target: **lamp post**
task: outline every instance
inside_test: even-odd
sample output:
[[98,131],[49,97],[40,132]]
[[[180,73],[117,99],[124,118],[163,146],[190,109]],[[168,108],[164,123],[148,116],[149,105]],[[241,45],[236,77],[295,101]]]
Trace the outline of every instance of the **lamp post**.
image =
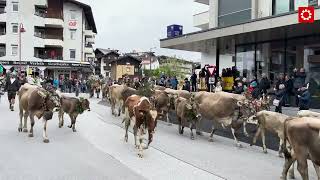
[[21,36],[22,32],[23,33],[27,31],[25,30],[23,25],[24,24],[20,23],[19,30],[19,59],[20,73],[21,71],[21,58],[22,58],[21,54],[22,50],[20,49],[22,49]]
[[[150,73],[152,69],[152,57],[150,57]],[[152,54],[152,50],[158,48],[156,47],[152,47],[154,48],[150,48],[150,56]]]

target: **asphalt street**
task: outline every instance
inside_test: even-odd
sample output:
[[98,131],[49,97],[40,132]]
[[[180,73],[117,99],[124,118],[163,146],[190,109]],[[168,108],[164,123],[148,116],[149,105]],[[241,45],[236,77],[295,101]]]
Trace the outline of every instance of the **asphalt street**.
[[[110,108],[101,104],[100,99],[90,99],[92,111],[79,116],[77,123],[77,132],[73,133],[67,126],[59,130],[57,113],[49,123],[48,128],[49,144],[43,144],[42,139],[42,120],[36,121],[34,138],[29,138],[26,133],[19,133],[17,129],[19,121],[17,107],[15,112],[10,112],[5,97],[0,103],[0,179],[19,179],[23,180],[46,179],[121,179],[138,180],[147,179],[192,180],[196,179],[207,180],[225,179],[236,180],[270,180],[279,179],[281,173],[284,160],[278,157],[275,151],[270,150],[268,154],[262,153],[261,147],[251,147],[243,142],[244,147],[240,149],[235,146],[233,140],[215,135],[213,143],[208,142],[208,134],[197,136],[195,140],[190,140],[188,128],[183,135],[178,135],[177,125],[169,126],[165,123],[159,122],[155,135],[154,141],[149,149],[145,151],[143,159],[138,158],[137,151],[134,147],[132,134],[129,135],[129,143],[124,143],[124,132],[121,117],[112,117]],[[316,179],[314,169],[310,167],[311,179]],[[69,118],[66,118],[65,123],[69,124]],[[297,173],[297,180],[301,180]]]

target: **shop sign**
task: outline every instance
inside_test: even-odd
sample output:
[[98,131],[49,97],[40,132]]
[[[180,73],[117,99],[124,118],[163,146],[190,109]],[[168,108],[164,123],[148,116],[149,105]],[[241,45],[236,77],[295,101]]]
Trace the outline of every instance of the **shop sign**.
[[299,7],[298,10],[298,19],[299,23],[314,23],[314,16],[315,10],[313,6],[308,6],[310,7]]
[[72,29],[77,29],[77,21],[75,20],[70,20],[68,24],[69,28]]
[[27,66],[41,66],[62,67],[90,67],[90,64],[73,63],[55,62],[37,62],[25,61],[21,61],[21,63],[20,65],[20,61],[0,61],[0,64],[5,65],[15,65],[20,66],[18,65]]

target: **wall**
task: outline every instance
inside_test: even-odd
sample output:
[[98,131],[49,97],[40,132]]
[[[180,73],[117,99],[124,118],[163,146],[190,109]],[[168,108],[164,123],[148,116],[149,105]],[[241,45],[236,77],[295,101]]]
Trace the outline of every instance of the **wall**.
[[254,0],[252,1],[256,1],[257,7],[257,18],[260,18],[270,16],[272,15],[272,0]]
[[[83,19],[83,9],[78,6],[74,4],[70,3],[64,3],[64,52],[63,51],[64,60],[71,60],[70,57],[70,49],[76,49],[76,56],[75,61],[81,61],[83,56],[83,50],[84,45],[83,36],[83,26],[84,22]],[[75,28],[76,30],[75,40],[71,40],[70,33],[69,22],[71,18],[71,9],[75,14],[77,24]],[[80,44],[79,41],[83,41]]]

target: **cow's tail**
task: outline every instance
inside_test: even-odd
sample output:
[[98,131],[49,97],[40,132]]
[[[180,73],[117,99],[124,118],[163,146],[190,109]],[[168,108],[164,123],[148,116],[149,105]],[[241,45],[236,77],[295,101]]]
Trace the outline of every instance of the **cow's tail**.
[[126,109],[123,111],[125,111],[124,113],[124,117],[122,123],[122,125],[125,121],[129,120],[130,116],[129,115],[129,111],[128,107],[123,108]]
[[292,120],[292,118],[287,118],[284,123],[283,133],[284,137],[284,141],[282,145],[281,150],[283,152],[286,159],[290,159],[292,158],[291,154],[288,149],[287,146],[287,125],[290,120]]

